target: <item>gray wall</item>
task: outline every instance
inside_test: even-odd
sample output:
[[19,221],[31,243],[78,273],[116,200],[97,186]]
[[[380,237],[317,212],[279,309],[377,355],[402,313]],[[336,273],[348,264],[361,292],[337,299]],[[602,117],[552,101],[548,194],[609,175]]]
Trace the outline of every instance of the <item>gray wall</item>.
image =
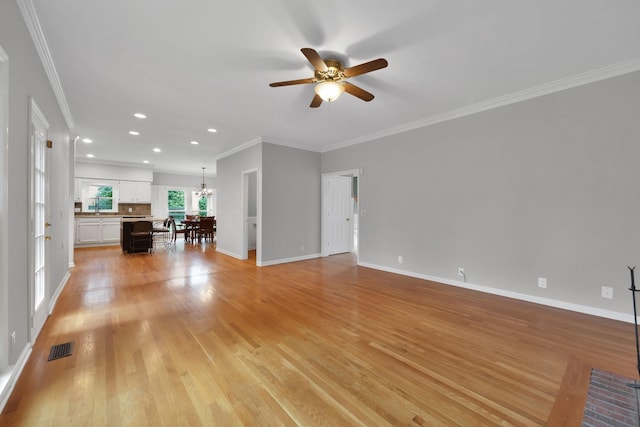
[[[640,72],[622,76],[369,142],[322,154],[322,172],[364,168],[360,183],[360,209],[366,212],[360,219],[360,262],[458,281],[457,267],[465,268],[468,283],[622,313],[632,313],[626,265],[640,264],[640,140]],[[614,287],[614,300],[600,298],[602,285]],[[537,277],[548,278],[548,289],[537,288]],[[397,263],[398,254],[404,257],[403,265]]]
[[51,252],[50,267],[50,294],[55,293],[57,285],[64,279],[69,262],[69,210],[73,204],[70,193],[73,167],[69,161],[70,142],[68,129],[16,2],[3,0],[0,4],[0,44],[9,56],[10,65],[9,80],[10,89],[9,100],[8,197],[10,201],[8,214],[10,223],[8,239],[11,243],[8,259],[9,299],[9,331],[16,331],[16,349],[9,362],[14,363],[28,342],[29,316],[27,293],[28,275],[27,241],[24,237],[29,235],[28,222],[28,201],[29,163],[28,126],[29,97],[33,97],[50,124],[50,137],[55,142],[51,154],[50,204],[53,227],[50,231],[53,239],[49,242]]
[[263,148],[262,197],[262,261],[265,262],[305,256],[320,253],[320,194],[321,188],[320,153],[264,143]]
[[254,169],[258,169],[258,176],[261,172],[263,143],[260,143],[217,161],[217,230],[216,234],[217,242],[217,250],[230,255],[238,257],[242,256],[244,220],[242,210],[243,178],[242,173]]

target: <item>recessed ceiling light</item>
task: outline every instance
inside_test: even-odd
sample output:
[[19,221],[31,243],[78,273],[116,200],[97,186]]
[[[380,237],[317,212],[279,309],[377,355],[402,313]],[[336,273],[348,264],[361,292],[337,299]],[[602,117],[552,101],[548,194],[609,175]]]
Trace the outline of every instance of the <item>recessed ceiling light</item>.
[[86,157],[90,158],[94,158],[95,156],[92,154],[87,154]]
[[136,118],[143,119],[147,118],[148,117],[144,114],[140,113],[135,113],[134,115]]
[[214,133],[218,131],[217,130],[213,128],[209,128],[208,130],[207,128],[208,132]]
[[129,131],[129,134],[136,136],[140,135],[139,134],[139,132],[135,131]]
[[200,143],[197,141],[190,141],[190,144],[194,145],[198,145]]
[[156,147],[157,148],[153,148],[153,151],[157,153],[161,152],[162,151],[161,149]]
[[94,142],[92,140],[88,138],[85,138],[81,140],[85,143],[90,143]]
[[147,160],[143,160],[144,165],[145,164],[149,164],[149,161]]

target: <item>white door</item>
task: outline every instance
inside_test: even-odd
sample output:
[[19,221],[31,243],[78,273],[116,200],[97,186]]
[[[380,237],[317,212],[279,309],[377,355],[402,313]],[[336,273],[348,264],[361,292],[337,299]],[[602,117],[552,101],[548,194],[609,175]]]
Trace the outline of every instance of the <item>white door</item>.
[[349,252],[350,248],[350,240],[353,237],[351,225],[353,214],[351,196],[351,177],[331,176],[326,178],[325,187],[325,194],[324,198],[325,202],[324,211],[327,236],[327,250],[328,255]]
[[49,290],[47,267],[48,254],[47,241],[51,238],[47,235],[49,224],[48,199],[48,190],[47,149],[47,140],[49,124],[33,100],[31,100],[30,131],[31,190],[30,211],[31,244],[30,249],[30,266],[31,276],[30,280],[31,330],[30,341],[34,343],[47,317],[49,300],[48,290]]

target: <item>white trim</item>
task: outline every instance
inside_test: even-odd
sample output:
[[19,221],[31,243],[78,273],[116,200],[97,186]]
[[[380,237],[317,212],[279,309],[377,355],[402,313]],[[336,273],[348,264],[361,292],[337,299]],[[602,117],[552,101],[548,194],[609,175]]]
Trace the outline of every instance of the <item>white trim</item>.
[[67,271],[64,277],[59,284],[54,295],[53,295],[49,304],[49,315],[51,315],[52,314],[58,299],[62,291],[66,285],[70,277],[70,273],[71,272]]
[[[99,164],[112,166],[129,167],[139,169],[150,169],[156,172],[152,164],[144,164],[124,162],[96,159],[82,158],[80,159],[76,159],[76,164]],[[201,174],[197,174],[193,176],[201,177]]]
[[69,262],[68,266],[69,268],[73,268],[75,267],[75,263],[73,262]]
[[[36,324],[36,311],[34,306],[35,296],[35,254],[37,249],[35,245],[35,228],[34,224],[35,220],[35,155],[36,145],[35,128],[38,121],[43,125],[45,133],[45,138],[49,139],[49,130],[50,126],[44,115],[37,105],[33,97],[29,97],[28,143],[29,147],[29,165],[28,186],[29,190],[28,211],[29,226],[28,251],[28,266],[29,270],[28,281],[28,288],[27,292],[29,304],[29,341],[35,342],[44,325],[47,316],[43,319],[41,324]],[[45,282],[44,297],[42,303],[48,305],[50,271],[48,251],[45,248]],[[44,191],[46,196],[45,207],[49,205],[48,194],[48,181],[45,177],[45,186]],[[48,215],[45,210],[45,220],[49,221]],[[47,159],[46,168],[50,166]],[[48,169],[45,169],[47,174]]]
[[23,370],[28,360],[32,350],[31,344],[27,343],[16,363],[0,374],[0,412],[1,414],[15,386],[16,382]]
[[460,108],[380,131],[372,133],[325,147],[321,152],[327,152],[392,135],[397,134],[466,116],[527,100],[549,94],[633,72],[640,70],[640,57],[569,77],[546,83],[537,86],[487,100]]
[[323,151],[321,145],[316,145],[312,147],[300,143],[296,143],[289,141],[277,138],[269,137],[265,137],[261,137],[263,143],[269,143],[275,145],[282,146],[299,149],[304,151],[317,152],[319,153]]
[[48,131],[50,127],[49,123],[46,119],[44,115],[37,105],[34,99],[30,97],[30,104],[31,110],[30,110],[32,114],[30,117],[30,124],[34,122],[34,117],[40,120],[44,125],[47,130]]
[[224,158],[232,155],[242,151],[255,145],[257,145],[263,142],[262,138],[259,137],[252,140],[237,147],[231,149],[216,156],[215,159],[217,161]]
[[17,0],[18,5],[38,53],[55,95],[68,127],[71,129],[76,127],[69,107],[50,51],[47,43],[34,6],[32,0]]
[[270,266],[280,264],[295,262],[308,260],[318,258],[322,256],[318,253],[314,254],[310,254],[301,256],[282,259],[267,261],[262,262],[255,264],[261,267],[266,266]]
[[216,252],[219,252],[225,255],[233,257],[240,260],[243,260],[242,256],[233,252],[223,249],[216,247]]
[[548,306],[610,319],[630,323],[634,322],[633,315],[587,306],[547,298],[543,298],[525,294],[464,282],[433,276],[421,274],[404,270],[362,262],[357,264],[361,266],[378,270],[411,277],[458,287],[481,292]]

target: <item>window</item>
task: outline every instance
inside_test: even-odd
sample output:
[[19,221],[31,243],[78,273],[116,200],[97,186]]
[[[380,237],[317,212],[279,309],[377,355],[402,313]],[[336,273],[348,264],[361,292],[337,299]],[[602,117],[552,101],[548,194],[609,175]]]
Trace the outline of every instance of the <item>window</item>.
[[180,190],[168,190],[168,204],[167,209],[169,215],[174,217],[176,223],[185,219],[186,208],[185,201],[185,192]]
[[114,188],[112,185],[102,184],[87,184],[83,186],[83,205],[82,212],[89,212],[99,213],[106,212],[118,212],[117,203],[117,198],[114,197]]
[[205,197],[200,197],[195,194],[195,192],[192,192],[192,196],[191,211],[195,214],[201,216],[215,216],[215,206],[214,202],[215,198],[215,189],[213,193]]

